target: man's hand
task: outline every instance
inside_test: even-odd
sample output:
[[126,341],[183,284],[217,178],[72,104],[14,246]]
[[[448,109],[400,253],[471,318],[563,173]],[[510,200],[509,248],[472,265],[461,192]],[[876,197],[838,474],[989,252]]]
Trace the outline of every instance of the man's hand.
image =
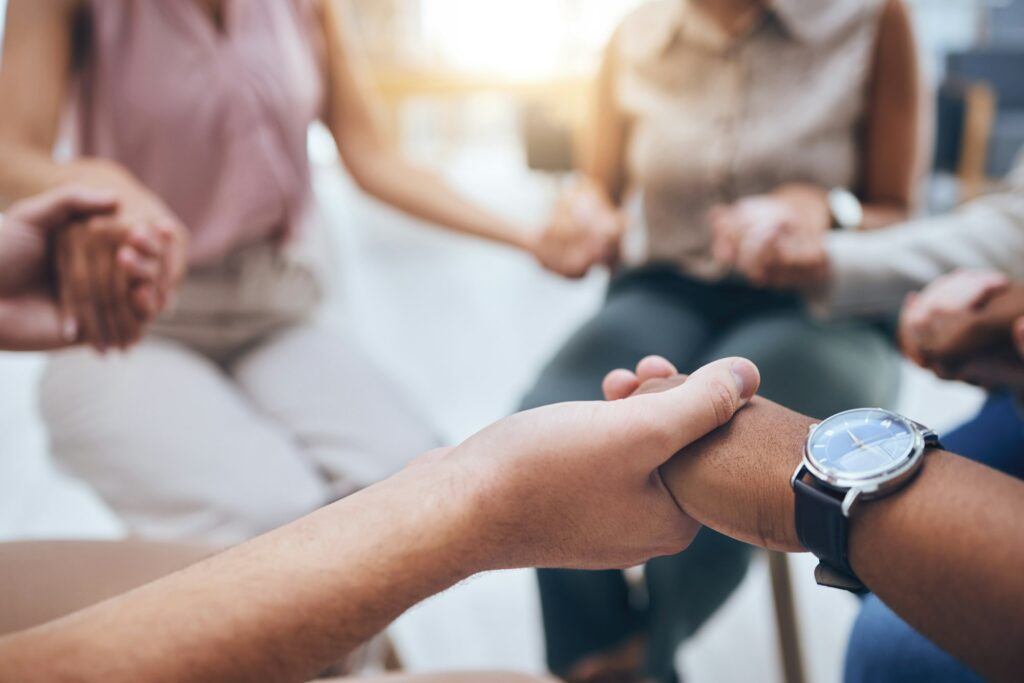
[[[595,569],[633,566],[654,556],[674,554],[689,546],[700,526],[681,512],[659,476],[658,469],[680,450],[729,421],[757,390],[759,377],[756,367],[745,359],[725,359],[698,370],[684,384],[656,394],[641,395],[610,402],[577,402],[544,407],[509,417],[475,435],[453,450],[434,453],[430,467],[453,467],[473,499],[472,544],[482,569],[533,566]],[[638,367],[639,376],[648,377],[650,361]],[[418,476],[416,468],[410,468],[407,476]]]
[[584,277],[594,265],[613,265],[617,259],[619,243],[625,228],[625,221],[622,215],[611,203],[602,191],[592,182],[584,181],[567,192],[559,201],[548,223],[534,239],[530,249],[545,268],[569,278]]
[[824,240],[831,222],[829,209],[823,191],[810,186],[791,185],[780,188],[771,194],[746,198],[732,205],[714,207],[709,215],[712,231],[712,249],[716,260],[731,267],[756,286],[786,289],[809,289],[827,282],[829,265]]
[[904,353],[921,366],[932,369],[945,378],[955,376],[956,368],[965,362],[986,352],[1009,349],[1011,320],[1005,319],[1003,310],[1010,301],[994,307],[995,300],[1010,292],[1011,284],[1007,277],[999,273],[983,271],[959,271],[937,279],[921,292],[907,297],[900,319],[900,340]]
[[[800,460],[811,419],[756,396],[744,409],[725,425],[691,444],[660,468],[661,476],[682,510],[693,520],[739,540],[770,549],[786,551],[803,551],[795,534],[793,499],[789,478]],[[609,399],[671,390],[692,380],[677,374],[670,362],[653,356],[645,360],[636,374],[618,369],[607,376],[604,387]]]

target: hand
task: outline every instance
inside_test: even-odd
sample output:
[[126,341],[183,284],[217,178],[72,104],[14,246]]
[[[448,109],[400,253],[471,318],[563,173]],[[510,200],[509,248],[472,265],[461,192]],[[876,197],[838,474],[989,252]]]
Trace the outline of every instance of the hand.
[[586,275],[593,266],[602,264],[613,265],[618,257],[618,246],[625,228],[625,220],[621,214],[594,183],[588,181],[580,184],[569,191],[560,199],[548,223],[534,239],[530,249],[545,268],[569,278],[578,278]]
[[[687,548],[700,526],[681,512],[658,475],[658,469],[678,451],[729,421],[758,389],[758,369],[744,359],[725,359],[698,370],[684,384],[658,394],[640,395],[609,402],[577,402],[549,406],[511,416],[475,435],[453,450],[433,453],[427,466],[456,468],[462,488],[473,492],[471,529],[481,568],[534,567],[607,568],[632,566],[658,555],[673,554]],[[642,363],[637,372],[645,378],[649,363]],[[605,388],[616,391],[613,378]]]
[[999,334],[998,325],[992,325],[984,313],[985,307],[997,296],[1010,288],[1010,280],[1000,273],[964,270],[955,272],[937,279],[921,292],[907,296],[900,319],[900,340],[904,353],[918,364],[947,375],[949,367],[963,361],[967,356],[993,342]]
[[[795,534],[793,496],[788,480],[801,458],[808,430],[813,420],[762,398],[754,397],[744,409],[725,425],[686,447],[660,468],[662,479],[683,511],[692,519],[731,537],[768,549],[799,552],[803,550]],[[670,390],[690,380],[680,375],[672,375],[676,371],[666,360],[655,357],[643,361],[650,367],[658,367],[657,372],[634,373],[618,370],[606,377],[605,388],[609,396],[633,395]]]
[[3,314],[0,326],[0,347],[12,350],[48,350],[71,345],[77,341],[79,332],[74,320],[63,319],[57,301],[52,274],[51,253],[55,234],[72,222],[94,216],[109,216],[118,208],[118,199],[113,193],[80,187],[63,187],[14,204],[8,211],[0,230],[0,310]]
[[55,252],[61,304],[67,318],[75,320],[81,331],[81,339],[103,353],[109,348],[127,349],[141,338],[145,328],[166,306],[173,288],[184,270],[183,232],[171,218],[159,217],[148,220],[129,220],[119,212],[114,215],[97,217],[77,223],[58,234]]
[[829,266],[824,240],[831,223],[830,213],[824,193],[818,188],[800,185],[787,185],[771,194],[746,198],[730,206],[714,206],[709,215],[712,232],[712,252],[717,261],[731,267],[757,286],[790,289],[794,288],[807,289],[827,282]]

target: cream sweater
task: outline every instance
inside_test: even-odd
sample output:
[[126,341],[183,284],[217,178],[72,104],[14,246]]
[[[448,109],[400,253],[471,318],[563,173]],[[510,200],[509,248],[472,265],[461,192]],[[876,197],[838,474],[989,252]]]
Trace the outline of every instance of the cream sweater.
[[820,299],[813,301],[813,308],[822,314],[834,316],[891,312],[898,310],[906,293],[920,289],[933,279],[958,268],[975,268],[1001,271],[1015,279],[1024,279],[1024,153],[1022,153],[1003,190],[966,203],[950,214],[918,220],[875,232],[861,233],[836,233],[829,236],[828,248],[832,267],[832,284]]

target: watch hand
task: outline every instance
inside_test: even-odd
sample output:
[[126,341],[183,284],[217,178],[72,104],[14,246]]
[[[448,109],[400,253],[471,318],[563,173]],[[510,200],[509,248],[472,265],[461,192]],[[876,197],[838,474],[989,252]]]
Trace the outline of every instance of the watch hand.
[[857,447],[862,449],[866,447],[866,444],[862,441],[847,428],[847,433],[851,439]]

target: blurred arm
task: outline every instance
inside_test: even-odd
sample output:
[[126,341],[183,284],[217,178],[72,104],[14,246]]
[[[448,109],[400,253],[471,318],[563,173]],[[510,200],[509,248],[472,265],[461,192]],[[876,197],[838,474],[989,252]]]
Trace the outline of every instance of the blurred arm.
[[64,681],[218,683],[237,681],[308,681],[343,654],[370,638],[411,605],[455,583],[473,571],[460,538],[471,539],[460,530],[468,518],[463,497],[447,478],[416,474],[396,478],[342,500],[301,520],[171,576],[71,616],[0,640],[0,679],[27,683]]
[[912,206],[916,182],[920,177],[922,155],[920,130],[923,96],[915,43],[908,13],[901,0],[888,0],[881,17],[869,84],[866,115],[862,143],[862,176],[857,190],[864,206],[863,230],[879,228],[908,218]]
[[[1024,483],[950,453],[935,452],[928,454],[921,473],[910,485],[892,496],[855,507],[852,518],[851,561],[861,580],[899,615],[946,650],[994,680],[1015,681],[1024,666],[1024,651],[1019,647],[1024,629],[1024,492]],[[794,526],[794,495],[788,480],[800,461],[808,429],[813,420],[758,398],[724,427],[684,451],[662,469],[663,478],[686,514],[714,529],[754,545],[792,552],[802,551]]]
[[74,27],[82,12],[81,0],[9,0],[3,46],[3,67],[0,71],[0,163],[0,206],[5,207],[15,201],[64,184],[75,183],[116,191],[128,204],[146,202],[167,210],[122,167],[110,161],[92,158],[59,163],[53,160],[52,153],[70,84]]
[[434,173],[414,165],[404,158],[381,130],[373,108],[373,98],[362,71],[351,52],[343,6],[339,0],[321,0],[321,12],[328,50],[329,70],[327,89],[329,99],[325,120],[334,137],[343,162],[357,184],[362,190],[381,201],[420,219],[463,233],[485,238],[532,251],[533,235],[472,203],[453,189]]
[[[906,294],[920,289],[939,276],[960,268],[997,270],[1015,279],[1024,279],[1024,183],[1002,193],[976,199],[948,215],[918,220],[877,233],[838,233],[829,235],[826,246],[830,265],[830,283],[818,304],[822,310],[834,314],[891,312],[898,310]],[[1024,159],[1019,168],[1024,169]]]
[[627,183],[625,171],[625,149],[628,133],[628,123],[619,108],[615,93],[618,65],[617,40],[614,36],[606,50],[596,82],[592,108],[579,157],[579,164],[583,173],[597,183],[599,187],[614,204],[621,204]]

